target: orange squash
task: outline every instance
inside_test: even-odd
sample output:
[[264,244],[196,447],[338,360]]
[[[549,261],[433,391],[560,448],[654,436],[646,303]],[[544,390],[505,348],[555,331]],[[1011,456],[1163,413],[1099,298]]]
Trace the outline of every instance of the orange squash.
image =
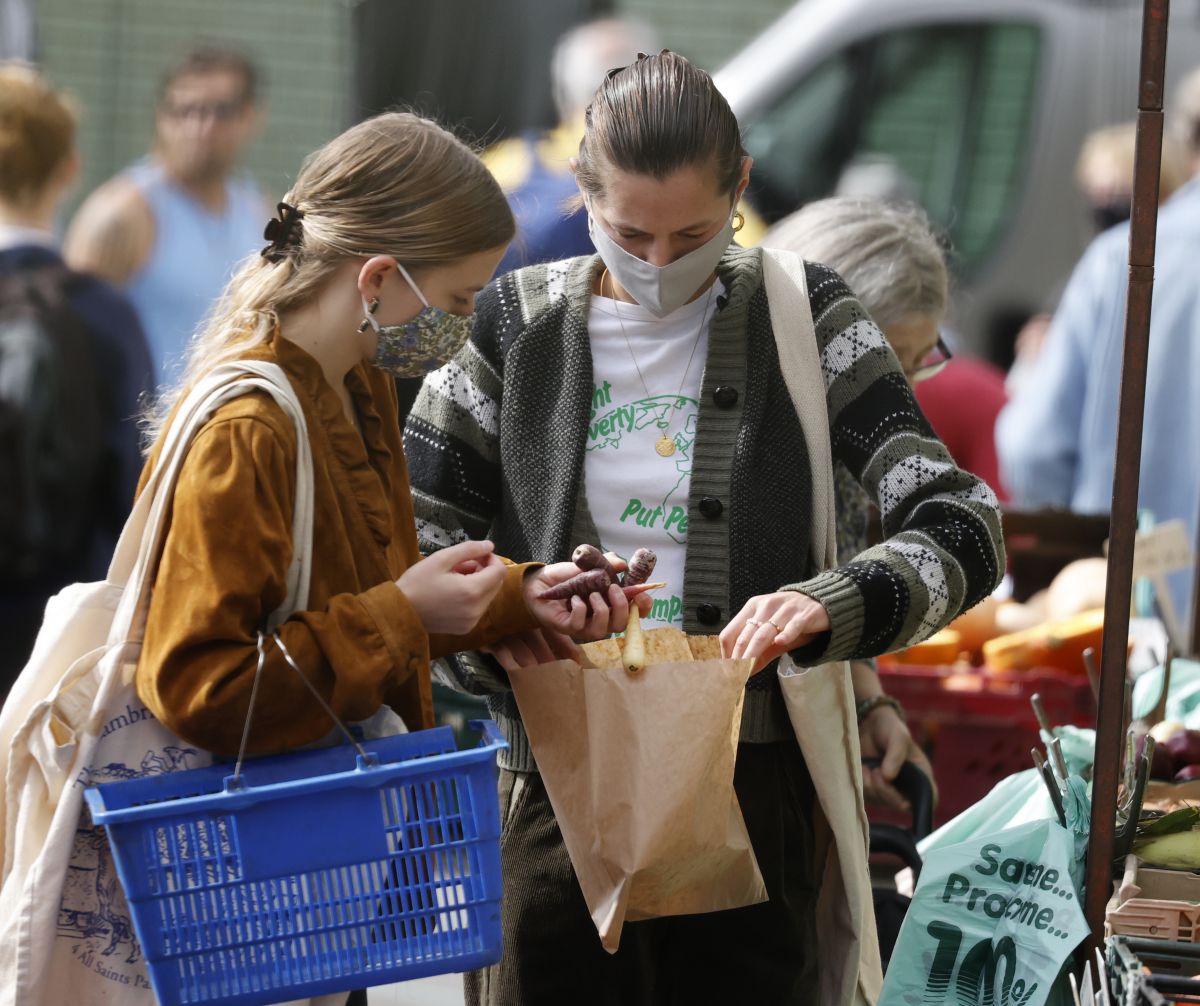
[[962,635],[956,630],[948,627],[939,631],[924,641],[891,654],[891,659],[897,663],[923,665],[945,665],[955,663],[963,649]]
[[1096,608],[1062,620],[1048,622],[1026,630],[998,637],[983,644],[984,666],[995,671],[1027,670],[1039,667],[1048,667],[1081,674],[1085,672],[1082,656],[1084,650],[1091,647],[1099,654],[1103,631],[1103,608]]
[[977,660],[985,642],[1001,634],[1001,630],[997,629],[997,614],[1001,603],[994,598],[988,596],[980,603],[964,612],[952,621],[948,627],[960,633],[962,650],[967,652]]

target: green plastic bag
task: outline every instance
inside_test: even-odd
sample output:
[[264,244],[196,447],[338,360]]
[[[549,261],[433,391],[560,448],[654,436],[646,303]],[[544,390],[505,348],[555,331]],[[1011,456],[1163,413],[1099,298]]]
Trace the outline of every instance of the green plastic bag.
[[[1190,729],[1200,729],[1200,663],[1180,658],[1173,661],[1170,687],[1163,719],[1182,723]],[[1135,682],[1132,703],[1135,717],[1144,717],[1152,711],[1161,693],[1164,668],[1160,665],[1139,676]]]
[[937,849],[927,858],[886,975],[880,1006],[924,1006],[935,1003],[951,1006],[1044,1006],[1052,996],[1060,1002],[1063,966],[1074,949],[1089,934],[1080,899],[1090,803],[1083,780],[1072,776],[1064,800],[1068,828],[1054,821],[1040,820]]
[[[991,834],[1030,822],[1054,817],[1054,809],[1040,775],[1032,768],[1002,779],[986,796],[930,834],[917,845],[923,858],[928,858],[933,851],[967,841],[979,835]],[[1094,730],[1074,727],[1055,728],[1054,735],[1060,740],[1068,772],[1077,775],[1092,764],[1094,753]]]

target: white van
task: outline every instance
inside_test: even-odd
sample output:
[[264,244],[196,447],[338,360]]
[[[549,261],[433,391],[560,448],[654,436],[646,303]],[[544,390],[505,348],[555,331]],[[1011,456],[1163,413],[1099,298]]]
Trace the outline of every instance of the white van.
[[[1088,240],[1090,220],[1074,182],[1074,167],[1084,136],[1098,126],[1134,119],[1137,107],[1142,0],[801,0],[714,76],[742,125],[754,161],[751,201],[772,222],[811,200],[832,193],[847,166],[877,160],[899,169],[932,219],[952,240],[956,287],[953,323],[969,349],[1006,362],[1014,333],[1028,315],[1050,307]],[[1168,34],[1167,103],[1180,76],[1200,64],[1200,0],[1173,0]]]

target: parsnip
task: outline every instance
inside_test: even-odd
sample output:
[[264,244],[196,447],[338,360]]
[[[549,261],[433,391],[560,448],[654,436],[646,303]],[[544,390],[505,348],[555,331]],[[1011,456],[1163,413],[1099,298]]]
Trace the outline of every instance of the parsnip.
[[626,671],[630,673],[637,673],[644,669],[646,660],[645,653],[645,636],[640,623],[640,615],[636,605],[631,605],[622,650],[622,663]]

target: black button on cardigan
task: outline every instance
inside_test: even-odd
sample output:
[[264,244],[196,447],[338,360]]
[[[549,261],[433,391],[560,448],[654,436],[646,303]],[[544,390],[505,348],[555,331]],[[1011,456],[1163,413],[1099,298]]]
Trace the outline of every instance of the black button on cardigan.
[[713,400],[718,407],[727,409],[733,407],[737,402],[739,395],[737,389],[730,386],[718,386],[713,393]]

